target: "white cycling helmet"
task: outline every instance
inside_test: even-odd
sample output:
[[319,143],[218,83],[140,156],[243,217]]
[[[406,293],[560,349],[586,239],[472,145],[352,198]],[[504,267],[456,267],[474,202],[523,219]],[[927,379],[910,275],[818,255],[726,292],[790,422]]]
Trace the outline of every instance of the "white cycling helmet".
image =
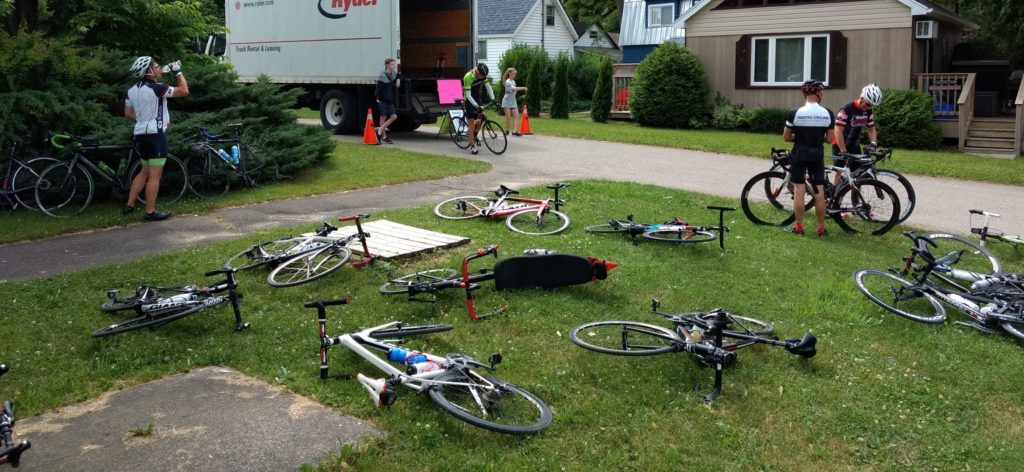
[[134,62],[130,69],[132,75],[138,78],[143,78],[147,73],[152,63],[152,56],[139,56]]
[[867,85],[863,88],[860,96],[863,100],[867,102],[873,106],[876,106],[880,104],[883,98],[883,94],[881,90],[877,85],[872,83]]

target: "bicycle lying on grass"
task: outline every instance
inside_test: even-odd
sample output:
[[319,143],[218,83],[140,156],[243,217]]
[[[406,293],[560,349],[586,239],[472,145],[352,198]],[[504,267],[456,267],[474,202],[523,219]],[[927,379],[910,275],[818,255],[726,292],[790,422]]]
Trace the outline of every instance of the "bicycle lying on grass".
[[242,295],[236,291],[237,286],[233,269],[221,269],[208,272],[204,275],[208,277],[224,274],[225,279],[204,288],[193,285],[184,285],[165,287],[145,285],[138,287],[133,295],[123,299],[118,298],[118,290],[109,291],[107,295],[109,300],[101,305],[101,312],[112,313],[132,310],[136,316],[127,320],[111,324],[92,333],[92,337],[103,337],[122,333],[143,328],[155,328],[201,311],[227,302],[231,304],[235,318],[234,332],[242,331],[250,326],[242,321],[239,306]]
[[23,149],[19,140],[12,140],[11,148],[6,172],[0,185],[0,204],[7,205],[13,210],[22,207],[32,210],[38,209],[35,199],[35,187],[41,171],[50,165],[60,161],[52,157],[20,156]]
[[523,234],[540,235],[556,234],[566,229],[570,223],[568,216],[558,210],[566,203],[559,198],[559,190],[572,185],[565,183],[557,183],[545,187],[554,191],[554,199],[534,199],[512,196],[520,193],[503,185],[494,192],[497,198],[489,198],[481,196],[463,196],[445,200],[434,207],[434,214],[442,219],[459,220],[481,217],[488,219],[495,219],[507,216],[506,225],[510,230]]
[[[972,216],[971,227],[971,233],[980,236],[980,244],[983,248],[988,240],[993,240],[1005,242],[1017,247],[1024,245],[1024,237],[1017,235],[1010,235],[998,230],[992,229],[990,223],[990,218],[999,218],[1001,214],[972,209],[969,211]],[[979,228],[974,225],[973,215],[983,215],[983,221]]]
[[[816,339],[810,331],[800,339],[779,340],[765,337],[773,331],[773,326],[767,322],[734,314],[719,307],[705,312],[680,313],[676,314],[659,311],[660,303],[652,299],[652,312],[673,324],[672,329],[652,324],[632,321],[598,321],[581,324],[571,331],[570,338],[577,345],[589,350],[605,354],[628,356],[649,356],[673,352],[687,352],[703,367],[712,367],[715,371],[714,389],[703,396],[705,403],[711,404],[721,393],[723,368],[735,362],[736,350],[756,344],[766,344],[784,347],[789,352],[805,359],[816,355]],[[699,382],[694,388],[699,392]]]
[[660,224],[654,224],[634,223],[633,214],[629,213],[625,221],[613,219],[607,223],[584,227],[586,232],[601,234],[628,234],[633,242],[637,243],[637,235],[653,240],[677,243],[698,243],[719,240],[720,248],[724,250],[724,233],[730,230],[724,224],[724,211],[735,211],[735,208],[719,206],[707,206],[708,209],[719,211],[719,224],[715,226],[692,226],[677,217]]
[[[13,467],[18,467],[22,453],[31,447],[30,441],[25,440],[15,443],[12,438],[12,431],[15,424],[14,404],[9,400],[3,402],[3,410],[0,414],[0,443],[0,464],[9,464]],[[8,372],[8,366],[4,364],[0,364],[0,377]]]
[[[238,123],[226,125],[233,130],[234,137],[211,134],[206,127],[200,127],[197,132],[185,138],[192,153],[186,163],[189,173],[189,186],[196,195],[203,198],[215,198],[225,195],[232,186],[253,188],[264,182],[275,179],[280,176],[278,163],[265,151],[255,145],[246,142],[244,138],[244,126]],[[220,149],[216,146],[229,146],[231,150]]]
[[[936,257],[928,247],[939,248],[930,235],[916,235],[912,232],[903,233],[914,242],[902,269],[891,268],[887,270],[862,269],[855,272],[853,278],[859,290],[873,302],[891,312],[917,322],[941,325],[947,318],[946,304],[971,318],[970,322],[956,321],[958,325],[968,326],[987,333],[1006,332],[1024,341],[1024,280],[1019,274],[1003,274],[989,270],[993,266],[983,264],[983,258],[995,258],[986,250],[960,237],[961,242],[974,249],[973,253],[965,249],[956,249]],[[980,271],[965,269],[959,264],[965,255],[979,261],[974,267],[984,267]]]
[[352,263],[355,268],[371,263],[376,257],[369,250],[365,239],[371,235],[362,230],[361,219],[368,218],[370,214],[358,214],[349,216],[339,217],[338,222],[355,221],[357,232],[347,237],[329,236],[339,228],[324,222],[313,235],[281,238],[254,245],[228,259],[224,267],[242,270],[268,265],[273,267],[267,279],[269,284],[274,287],[288,287],[303,284],[326,276],[350,261],[353,252],[346,246],[358,239],[362,245],[363,253],[362,259]]
[[[336,336],[327,335],[326,322],[326,306],[348,304],[348,299],[308,302],[303,306],[317,309],[320,345],[320,379],[329,379],[327,352],[331,346],[342,345],[383,371],[387,378],[369,378],[358,372],[356,378],[368,392],[377,407],[392,405],[397,398],[397,388],[401,385],[420,393],[425,393],[441,408],[459,419],[475,426],[506,434],[533,434],[547,427],[552,420],[552,412],[546,404],[532,393],[495,377],[491,374],[502,359],[500,354],[491,354],[486,365],[464,354],[450,353],[443,357],[426,353],[410,351],[399,347],[405,337],[451,330],[454,326],[445,324],[404,327],[401,322],[393,322]],[[407,366],[404,372],[387,361]],[[481,374],[476,368],[484,369],[488,373]],[[352,378],[349,374],[340,378]],[[371,349],[384,354],[375,354]]]
[[[833,186],[831,176],[827,175],[824,193],[826,204],[826,212],[846,233],[867,232],[873,235],[882,235],[898,223],[901,212],[899,197],[890,186],[878,180],[855,176],[847,167],[826,166],[826,172],[838,172],[841,180]],[[741,194],[741,206],[746,216],[755,224],[764,225],[784,226],[794,222],[794,195],[790,172],[790,156],[788,151],[772,148],[773,168],[779,167],[785,171],[773,170],[756,175],[745,184]],[[814,207],[812,186],[807,182],[806,201],[802,203],[807,211]]]
[[[524,288],[555,288],[585,283],[595,280],[603,280],[616,263],[595,258],[553,253],[513,257],[499,260],[492,269],[482,268],[470,274],[469,261],[489,255],[497,256],[498,245],[491,245],[464,257],[460,273],[452,269],[435,269],[417,272],[388,280],[378,291],[386,295],[407,294],[409,301],[436,303],[436,292],[452,288],[465,289],[467,310],[470,318],[476,320],[503,312],[504,306],[484,315],[477,315],[473,292],[480,287],[479,282],[493,279],[497,290]],[[429,295],[422,298],[421,294]]]

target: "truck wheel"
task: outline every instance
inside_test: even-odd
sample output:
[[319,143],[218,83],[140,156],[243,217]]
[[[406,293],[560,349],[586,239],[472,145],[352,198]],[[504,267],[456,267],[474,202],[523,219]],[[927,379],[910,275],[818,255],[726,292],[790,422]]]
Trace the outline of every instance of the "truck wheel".
[[357,101],[353,92],[349,90],[335,89],[331,89],[322,96],[320,107],[320,116],[323,127],[341,133],[351,133],[355,131],[357,126],[358,113],[356,109],[357,105]]

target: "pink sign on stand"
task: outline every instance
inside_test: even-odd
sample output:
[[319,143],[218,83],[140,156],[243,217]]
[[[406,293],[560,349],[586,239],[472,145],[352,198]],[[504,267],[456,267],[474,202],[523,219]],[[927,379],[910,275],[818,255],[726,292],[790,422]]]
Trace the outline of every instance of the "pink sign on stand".
[[456,99],[462,99],[463,95],[462,85],[462,81],[457,79],[443,79],[437,81],[439,104],[443,105],[454,104]]

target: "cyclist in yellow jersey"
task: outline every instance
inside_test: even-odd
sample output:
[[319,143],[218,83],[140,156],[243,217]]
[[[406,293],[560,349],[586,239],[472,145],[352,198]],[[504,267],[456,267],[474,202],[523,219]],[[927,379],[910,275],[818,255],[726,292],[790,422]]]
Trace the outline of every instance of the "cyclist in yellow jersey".
[[[476,132],[480,125],[484,105],[494,100],[494,93],[487,76],[489,71],[487,65],[479,62],[476,67],[470,70],[463,78],[464,103],[465,117],[469,125],[468,136],[469,148],[472,154],[477,154],[480,146],[476,142]],[[489,98],[485,103],[483,99],[485,90]]]

